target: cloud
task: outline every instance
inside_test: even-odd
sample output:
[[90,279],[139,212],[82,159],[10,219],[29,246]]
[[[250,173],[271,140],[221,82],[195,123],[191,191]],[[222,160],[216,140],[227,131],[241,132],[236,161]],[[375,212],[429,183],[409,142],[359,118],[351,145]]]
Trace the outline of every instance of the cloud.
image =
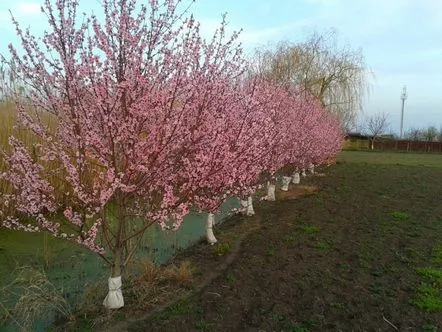
[[[305,29],[308,29],[313,26],[313,21],[305,19],[307,20],[297,20],[288,24],[278,25],[260,28],[252,26],[233,24],[228,24],[226,30],[227,36],[233,33],[233,31],[241,31],[238,40],[243,46],[246,51],[257,47],[266,45],[289,39],[295,35],[297,35]],[[201,26],[201,34],[207,41],[211,38],[216,29],[220,27],[221,20],[205,18],[199,19]]]
[[264,28],[260,29],[258,28],[244,28],[243,32],[240,38],[243,43],[249,47],[254,47],[260,45],[264,45],[270,43],[276,43],[280,41],[292,39],[294,36],[299,35],[306,31],[311,30],[314,26],[314,21],[309,19],[301,19],[288,24]]
[[41,11],[41,5],[37,3],[31,3],[23,2],[25,3],[20,3],[16,5],[15,10],[13,10],[13,12],[17,12],[20,16],[26,16],[30,15],[39,14]]
[[18,1],[14,4],[10,3],[7,4],[0,0],[0,32],[2,36],[2,40],[7,42],[0,44],[0,54],[6,55],[8,53],[7,46],[10,43],[19,48],[20,42],[16,34],[15,28],[11,20],[10,10],[23,29],[29,27],[35,36],[40,36],[47,26],[45,17],[43,15],[40,10],[40,4],[29,1]]
[[307,3],[309,3],[317,5],[324,5],[331,6],[336,5],[340,3],[340,0],[306,0]]
[[41,16],[41,6],[39,3],[29,2],[19,2],[13,6],[9,6],[1,5],[0,8],[0,21],[1,19],[0,27],[7,25],[10,21],[10,16],[9,9],[15,17],[27,19],[34,18],[37,16]]
[[38,24],[37,22],[42,18],[41,11],[41,5],[37,3],[31,2],[20,2],[10,7],[4,5],[0,6],[0,29],[12,32],[15,31],[11,22],[11,16],[9,10],[11,11],[13,16],[18,19],[23,26]]

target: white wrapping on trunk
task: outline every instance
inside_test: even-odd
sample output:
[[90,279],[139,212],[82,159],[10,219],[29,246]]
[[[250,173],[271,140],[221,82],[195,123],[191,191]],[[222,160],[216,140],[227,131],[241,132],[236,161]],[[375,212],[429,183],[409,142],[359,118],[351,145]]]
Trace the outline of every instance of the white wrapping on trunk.
[[209,213],[207,219],[206,234],[207,242],[211,245],[213,245],[218,242],[214,235],[213,231],[214,219],[214,215],[213,213]]
[[276,200],[275,195],[275,190],[276,186],[272,184],[268,184],[267,196],[267,200],[270,201],[274,201]]
[[253,216],[255,213],[253,206],[253,203],[252,196],[249,196],[247,200],[247,216]]
[[299,184],[300,182],[300,176],[299,172],[295,172],[294,174],[293,172],[292,179],[293,184]]
[[292,178],[287,176],[283,176],[282,179],[282,183],[281,190],[284,191],[288,191],[290,182],[291,182]]
[[248,210],[248,200],[246,200],[240,199],[241,210],[240,208],[240,210],[242,214],[247,214]]
[[124,300],[121,288],[122,285],[121,276],[117,276],[119,277],[110,277],[108,280],[108,286],[109,290],[107,295],[103,302],[103,304],[106,308],[111,309],[117,309],[123,307],[124,307]]
[[304,177],[306,177],[306,170],[304,169],[302,169],[302,171],[301,175]]
[[315,167],[313,163],[310,163],[309,167],[309,171],[312,175],[315,174]]

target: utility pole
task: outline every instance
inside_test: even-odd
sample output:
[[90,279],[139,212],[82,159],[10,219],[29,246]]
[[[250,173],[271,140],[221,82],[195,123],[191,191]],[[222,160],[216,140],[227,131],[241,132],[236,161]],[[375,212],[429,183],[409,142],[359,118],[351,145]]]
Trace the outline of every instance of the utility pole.
[[400,139],[404,138],[403,137],[403,128],[404,110],[405,100],[406,100],[408,96],[406,86],[404,86],[403,89],[403,91],[400,98],[401,98],[402,102],[401,115],[400,134]]

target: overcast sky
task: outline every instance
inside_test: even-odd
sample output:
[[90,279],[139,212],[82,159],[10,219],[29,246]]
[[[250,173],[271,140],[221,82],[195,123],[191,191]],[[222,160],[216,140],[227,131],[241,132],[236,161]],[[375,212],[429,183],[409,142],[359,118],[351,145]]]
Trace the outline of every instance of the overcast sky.
[[[403,85],[407,86],[409,96],[405,104],[404,127],[442,126],[442,0],[248,0],[197,0],[192,10],[202,25],[202,31],[207,37],[219,25],[221,14],[227,12],[230,29],[235,30],[242,28],[241,40],[246,51],[250,52],[255,47],[275,43],[282,40],[295,42],[304,40],[306,36],[315,30],[320,32],[332,28],[338,31],[342,43],[347,43],[356,49],[361,48],[368,64],[374,74],[371,84],[371,92],[365,103],[365,112],[369,114],[384,112],[389,114],[392,131],[399,132],[401,102],[400,97]],[[12,1],[0,0],[0,53],[7,55],[7,46],[9,42],[19,45],[9,18],[8,8],[12,10],[17,19],[25,26],[30,26],[35,35],[41,35],[45,25],[39,6],[42,0]],[[83,11],[99,10],[99,0],[79,0]]]

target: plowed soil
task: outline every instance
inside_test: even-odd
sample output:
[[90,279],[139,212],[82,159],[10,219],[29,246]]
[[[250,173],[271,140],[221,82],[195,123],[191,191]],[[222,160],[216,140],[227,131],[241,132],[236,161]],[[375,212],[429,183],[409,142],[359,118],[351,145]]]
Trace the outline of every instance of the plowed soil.
[[237,216],[215,229],[219,242],[213,247],[200,243],[177,257],[172,263],[177,264],[181,261],[191,261],[196,270],[190,293],[167,306],[148,315],[126,320],[120,327],[128,331],[386,331],[435,331],[442,326],[442,169],[415,166],[354,164],[342,163],[322,170],[323,176],[303,178],[303,187],[294,187],[287,193],[280,193],[277,202],[261,202],[255,205],[256,217]]

